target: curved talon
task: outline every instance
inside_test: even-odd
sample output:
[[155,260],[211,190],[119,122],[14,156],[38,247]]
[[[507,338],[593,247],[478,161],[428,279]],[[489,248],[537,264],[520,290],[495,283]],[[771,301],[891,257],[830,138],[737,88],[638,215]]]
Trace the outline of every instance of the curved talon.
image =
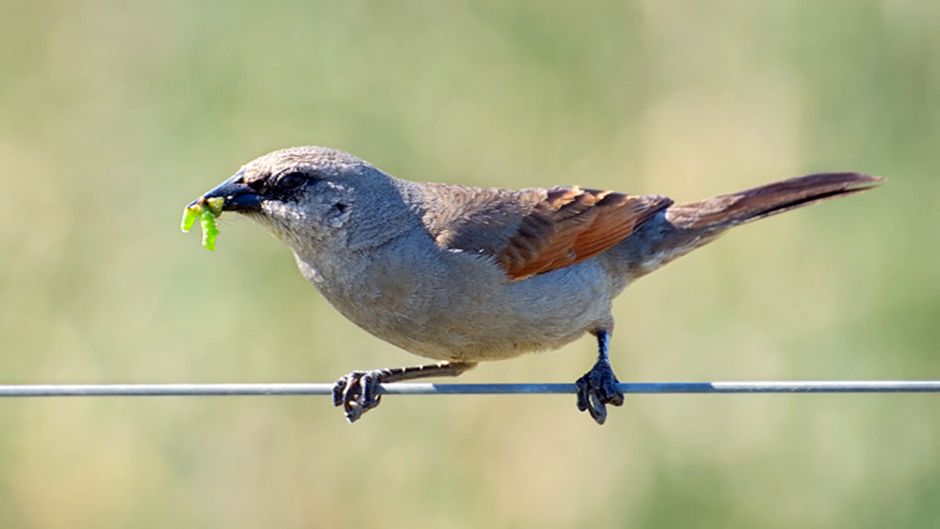
[[624,402],[624,394],[619,388],[619,381],[614,374],[608,362],[598,362],[590,371],[576,381],[577,393],[577,406],[580,411],[588,411],[591,417],[599,424],[604,424],[607,417],[606,404],[621,406]]
[[354,371],[337,380],[333,388],[333,406],[342,406],[347,420],[352,423],[359,419],[365,412],[377,406],[381,400],[381,396],[378,392],[378,387],[381,381],[381,371]]
[[353,371],[337,380],[332,389],[333,402],[334,406],[342,406],[347,420],[351,423],[356,421],[367,411],[377,406],[381,400],[379,389],[380,384],[384,383],[438,376],[457,376],[476,364],[464,362],[441,362],[437,364],[370,370],[372,371]]

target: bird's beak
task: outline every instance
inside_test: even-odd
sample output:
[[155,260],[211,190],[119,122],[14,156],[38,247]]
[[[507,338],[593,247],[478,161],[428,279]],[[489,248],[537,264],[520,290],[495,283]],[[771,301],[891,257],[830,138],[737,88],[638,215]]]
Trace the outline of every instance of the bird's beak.
[[241,172],[239,172],[216,187],[206,193],[201,197],[190,204],[192,206],[203,202],[207,199],[216,198],[224,198],[222,210],[228,211],[256,212],[261,210],[261,205],[265,197],[261,195],[255,190],[245,184]]

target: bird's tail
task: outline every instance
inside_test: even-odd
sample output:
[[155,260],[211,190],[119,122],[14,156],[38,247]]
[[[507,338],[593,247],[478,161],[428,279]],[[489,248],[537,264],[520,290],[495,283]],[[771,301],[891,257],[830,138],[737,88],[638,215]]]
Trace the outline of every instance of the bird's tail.
[[695,202],[670,206],[660,217],[638,230],[636,242],[638,246],[630,249],[630,262],[634,276],[643,275],[682,255],[713,240],[729,228],[752,221],[825,200],[848,195],[874,188],[882,182],[882,178],[856,173],[821,173],[785,180],[731,194],[722,195]]

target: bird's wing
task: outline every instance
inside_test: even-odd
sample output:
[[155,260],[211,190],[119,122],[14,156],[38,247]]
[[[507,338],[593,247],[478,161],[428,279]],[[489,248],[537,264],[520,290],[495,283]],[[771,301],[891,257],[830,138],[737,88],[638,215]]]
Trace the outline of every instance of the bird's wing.
[[628,195],[614,192],[574,187],[560,187],[514,191],[492,188],[482,189],[431,183],[425,190],[424,224],[439,246],[449,249],[484,254],[494,259],[511,279],[522,279],[577,263],[605,251],[629,236],[644,221],[673,202],[666,197],[651,195]]

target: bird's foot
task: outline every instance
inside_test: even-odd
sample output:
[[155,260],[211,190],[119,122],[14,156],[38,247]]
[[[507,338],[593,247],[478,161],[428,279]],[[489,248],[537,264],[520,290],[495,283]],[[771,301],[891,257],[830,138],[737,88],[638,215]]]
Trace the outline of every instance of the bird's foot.
[[342,406],[348,421],[352,423],[359,419],[366,411],[375,407],[380,403],[381,397],[379,390],[380,384],[415,379],[439,376],[456,376],[473,367],[475,363],[459,362],[441,362],[436,364],[379,369],[368,371],[354,371],[339,379],[333,387],[333,400],[334,406]]
[[378,392],[379,385],[382,381],[382,376],[386,370],[373,370],[371,371],[353,371],[337,380],[333,388],[333,406],[342,406],[344,410],[347,421],[352,423],[359,419],[363,413],[377,406],[381,400],[381,396]]
[[577,393],[577,404],[580,411],[587,410],[593,419],[599,424],[604,424],[607,416],[606,404],[621,406],[624,402],[624,394],[619,388],[619,381],[616,377],[608,361],[599,360],[590,371],[576,381]]

